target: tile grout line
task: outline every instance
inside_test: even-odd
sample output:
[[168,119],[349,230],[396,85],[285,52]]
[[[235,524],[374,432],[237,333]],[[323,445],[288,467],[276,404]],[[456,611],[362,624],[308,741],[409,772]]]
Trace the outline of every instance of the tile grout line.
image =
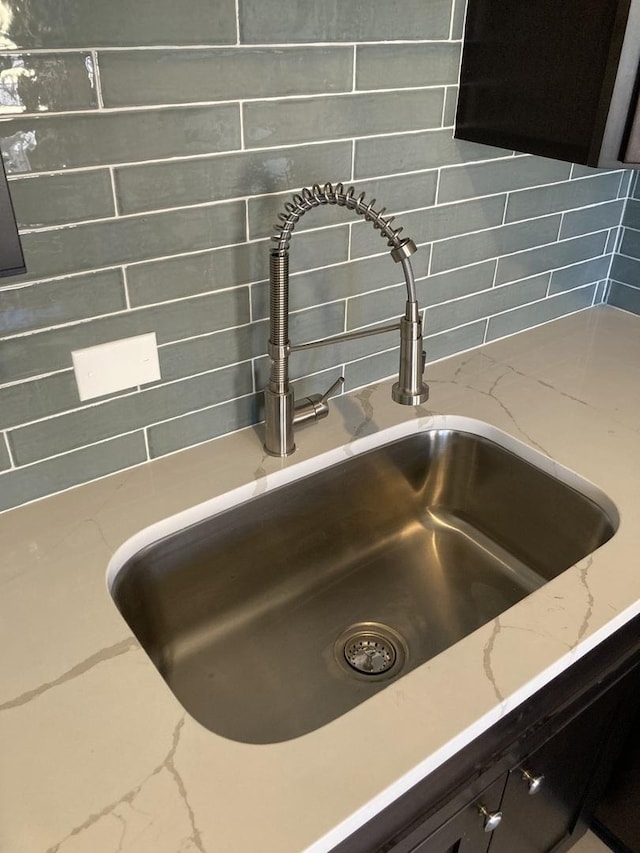
[[[118,200],[115,178],[115,171],[114,167],[110,166],[108,168],[110,179],[112,198],[114,206],[115,219],[119,218],[121,214],[120,206]],[[113,217],[97,220],[106,222],[110,221]],[[90,222],[97,222],[94,218],[93,220],[87,220]],[[80,223],[73,223],[76,224],[82,224],[82,220]]]
[[149,426],[144,426],[142,431],[143,433],[144,441],[146,456],[146,462],[151,461],[151,456],[150,452],[148,432]]
[[355,42],[353,45],[352,64],[352,92],[356,92],[357,90],[357,46]]
[[9,441],[8,434],[7,430],[3,430],[4,442],[8,456],[10,464],[10,470],[15,470],[17,467],[13,455]]
[[449,41],[453,41],[453,32],[455,19],[456,5],[456,0],[451,0],[451,8],[449,30]]
[[123,265],[120,269],[121,269],[124,291],[126,307],[127,311],[131,311],[131,305],[129,289],[128,278],[127,266]]
[[240,100],[242,101],[238,101],[239,115],[240,139],[240,152],[247,152],[245,134],[244,111],[244,101]]
[[100,70],[99,58],[97,50],[93,49],[90,52],[92,59],[94,74],[95,75],[96,91],[98,103],[98,111],[104,110],[104,103]]

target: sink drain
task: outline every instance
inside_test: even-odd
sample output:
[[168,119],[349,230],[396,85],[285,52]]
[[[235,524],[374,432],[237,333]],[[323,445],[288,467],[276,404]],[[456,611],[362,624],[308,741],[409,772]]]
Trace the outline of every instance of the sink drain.
[[388,671],[395,662],[397,656],[395,647],[388,641],[376,634],[362,633],[351,640],[344,648],[344,654],[348,663],[359,672],[367,674],[377,674]]
[[405,662],[405,645],[400,636],[389,627],[377,623],[367,622],[351,626],[338,638],[335,648],[336,658],[351,675],[360,674],[369,678],[380,676],[388,677],[397,673]]

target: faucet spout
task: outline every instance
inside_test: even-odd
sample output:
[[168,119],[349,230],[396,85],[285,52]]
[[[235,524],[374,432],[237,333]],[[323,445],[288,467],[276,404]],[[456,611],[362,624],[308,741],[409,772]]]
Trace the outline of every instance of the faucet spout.
[[[394,401],[406,405],[417,405],[428,400],[429,389],[422,379],[425,363],[425,354],[422,349],[422,330],[413,272],[409,258],[418,249],[410,238],[400,238],[401,228],[391,228],[394,217],[384,217],[385,209],[374,210],[375,199],[367,204],[364,193],[356,197],[354,186],[345,190],[344,185],[327,183],[321,188],[319,184],[304,189],[285,205],[285,212],[279,214],[280,224],[276,225],[277,234],[271,238],[278,245],[270,252],[270,334],[268,349],[271,362],[270,380],[265,390],[265,449],[270,455],[287,456],[295,451],[294,426],[299,423],[320,419],[328,414],[327,398],[332,389],[324,395],[313,395],[297,405],[289,381],[288,360],[294,350],[400,329],[400,355],[399,378],[391,390]],[[296,346],[291,345],[288,334],[289,242],[296,224],[304,213],[325,203],[345,207],[364,217],[387,241],[392,259],[402,264],[407,292],[405,312],[399,324],[345,334]]]

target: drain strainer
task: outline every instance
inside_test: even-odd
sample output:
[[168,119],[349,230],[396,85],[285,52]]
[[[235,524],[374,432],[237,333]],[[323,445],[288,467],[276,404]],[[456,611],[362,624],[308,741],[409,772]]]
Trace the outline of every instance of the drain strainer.
[[367,674],[377,674],[388,671],[396,661],[396,649],[391,643],[380,636],[375,634],[364,633],[355,637],[345,646],[344,654],[348,663],[359,672]]
[[358,674],[371,678],[376,676],[389,677],[398,673],[405,660],[405,646],[401,637],[389,627],[378,623],[368,622],[353,625],[340,635],[335,645],[336,657],[346,671],[354,675]]

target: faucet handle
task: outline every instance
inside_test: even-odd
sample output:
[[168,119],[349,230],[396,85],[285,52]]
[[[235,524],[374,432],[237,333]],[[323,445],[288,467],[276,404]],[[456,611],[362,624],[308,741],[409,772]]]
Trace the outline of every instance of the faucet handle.
[[303,399],[294,406],[294,424],[297,425],[311,421],[316,421],[329,415],[329,406],[328,399],[333,392],[345,382],[345,378],[341,376],[334,382],[324,394],[313,394]]
[[320,403],[325,403],[328,399],[340,386],[344,385],[345,380],[344,376],[340,376],[329,388],[324,394],[320,396],[317,402]]

